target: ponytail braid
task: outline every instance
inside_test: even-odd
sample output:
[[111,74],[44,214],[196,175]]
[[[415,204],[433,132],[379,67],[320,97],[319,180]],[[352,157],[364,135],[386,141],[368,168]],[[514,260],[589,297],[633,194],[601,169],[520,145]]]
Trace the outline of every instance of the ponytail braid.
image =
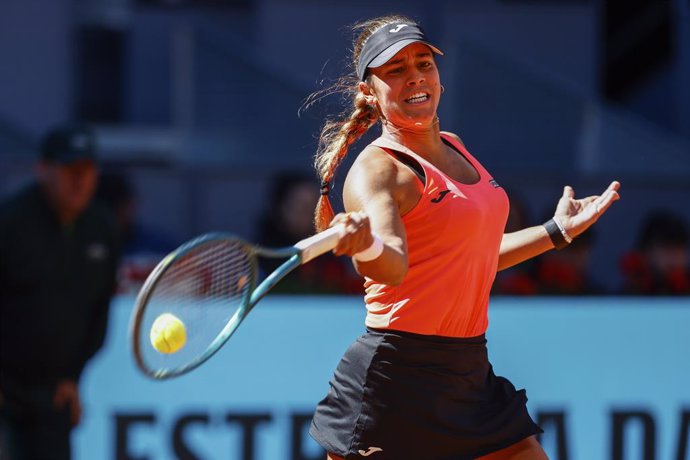
[[322,130],[320,140],[320,147],[315,159],[315,166],[322,183],[322,192],[315,211],[315,222],[318,232],[326,228],[335,215],[328,196],[328,191],[333,181],[337,168],[342,162],[348,152],[350,145],[362,136],[378,119],[378,114],[374,106],[367,103],[365,97],[362,93],[356,92],[354,99],[355,108],[347,120],[341,121],[328,121]]
[[[359,90],[359,78],[351,75],[342,77],[331,87],[325,90],[317,91],[308,98],[304,107],[308,107],[322,97],[336,93],[351,95],[354,105],[354,109],[348,117],[335,121],[331,120],[327,121],[321,131],[318,150],[315,159],[315,167],[321,180],[321,195],[315,210],[315,223],[317,231],[326,229],[335,215],[328,196],[329,192],[338,167],[347,154],[349,147],[380,119],[380,114],[374,105],[367,103],[366,98]],[[360,33],[354,41],[353,56],[354,68],[356,68],[363,45],[373,32],[387,24],[398,22],[414,22],[406,16],[392,15],[373,19],[354,25],[353,30]]]

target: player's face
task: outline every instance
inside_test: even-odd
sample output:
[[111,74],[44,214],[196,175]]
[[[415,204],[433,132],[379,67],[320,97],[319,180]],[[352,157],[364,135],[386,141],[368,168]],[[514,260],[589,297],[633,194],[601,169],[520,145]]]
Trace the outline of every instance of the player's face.
[[75,216],[82,212],[89,204],[94,194],[98,176],[98,169],[92,160],[82,160],[70,164],[64,165],[44,162],[39,165],[39,173],[41,181],[51,200],[60,215]]
[[441,92],[440,78],[432,52],[428,46],[418,42],[409,45],[401,50],[385,64],[381,67],[370,69],[371,75],[368,86],[383,115],[389,122],[398,127],[412,129],[427,128],[434,123]]

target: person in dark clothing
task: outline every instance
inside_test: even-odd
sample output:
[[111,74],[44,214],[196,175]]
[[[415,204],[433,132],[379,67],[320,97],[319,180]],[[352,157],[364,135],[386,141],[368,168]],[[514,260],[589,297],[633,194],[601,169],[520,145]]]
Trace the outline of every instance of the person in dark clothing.
[[61,127],[49,133],[42,141],[41,155],[36,168],[37,181],[0,204],[0,460],[45,459],[58,460],[71,458],[70,431],[80,422],[81,410],[78,382],[86,363],[102,345],[107,327],[108,309],[115,282],[118,253],[118,237],[114,222],[108,213],[91,204],[98,178],[94,133],[86,127]]

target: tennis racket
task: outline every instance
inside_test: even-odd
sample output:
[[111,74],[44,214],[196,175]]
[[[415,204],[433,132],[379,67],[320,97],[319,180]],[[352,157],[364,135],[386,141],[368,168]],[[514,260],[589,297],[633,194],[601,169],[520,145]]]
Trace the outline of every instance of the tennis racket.
[[[144,374],[154,379],[168,379],[191,371],[206,361],[225,344],[253,308],[280,280],[297,267],[335,248],[344,226],[337,225],[289,247],[270,249],[250,244],[231,234],[213,233],[202,235],[184,244],[164,258],[149,275],[137,296],[130,323],[130,335],[136,364]],[[162,353],[155,349],[149,336],[155,319],[166,313],[174,315],[185,325],[187,343],[176,353]],[[287,259],[258,284],[258,257]]]

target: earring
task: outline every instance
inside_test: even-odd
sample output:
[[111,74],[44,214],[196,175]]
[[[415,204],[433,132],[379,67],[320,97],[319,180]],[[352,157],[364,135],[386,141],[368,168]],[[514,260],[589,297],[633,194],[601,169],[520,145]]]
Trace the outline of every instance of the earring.
[[445,91],[445,89],[443,85],[440,85],[441,90],[441,94],[443,94]]

